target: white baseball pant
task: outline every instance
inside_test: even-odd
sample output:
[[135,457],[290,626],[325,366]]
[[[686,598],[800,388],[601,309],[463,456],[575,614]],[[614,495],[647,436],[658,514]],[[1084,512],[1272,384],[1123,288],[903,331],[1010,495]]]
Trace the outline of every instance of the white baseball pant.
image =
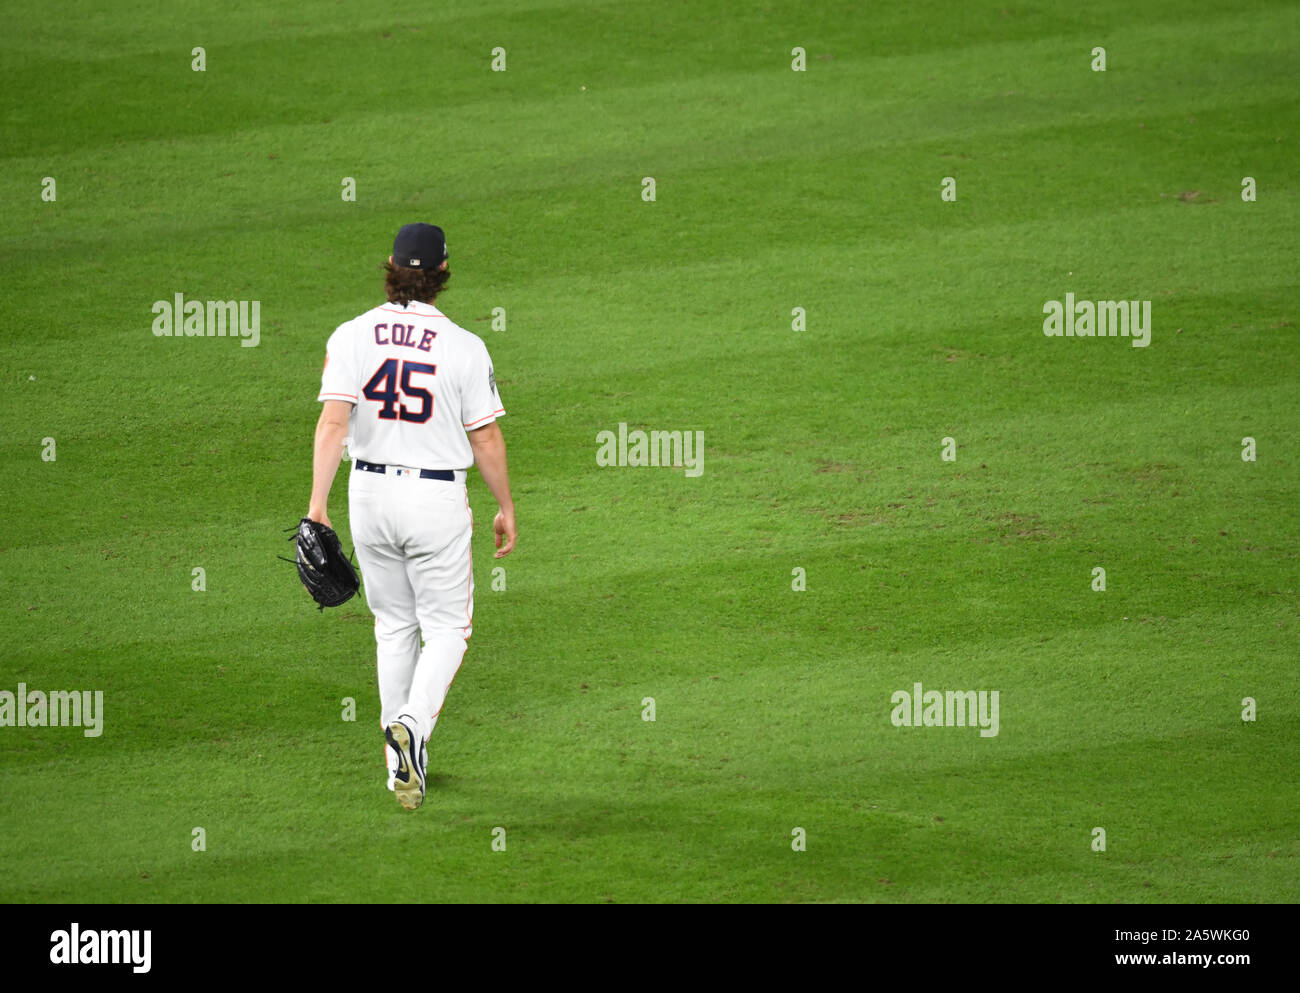
[[[350,525],[368,605],[374,616],[382,728],[403,714],[410,718],[418,740],[427,744],[466,649],[472,631],[473,583],[471,550],[472,518],[462,469],[456,471],[456,481],[420,478],[418,469],[388,465],[384,473],[352,469],[349,484]],[[397,757],[391,748],[385,745],[389,790],[393,789]]]

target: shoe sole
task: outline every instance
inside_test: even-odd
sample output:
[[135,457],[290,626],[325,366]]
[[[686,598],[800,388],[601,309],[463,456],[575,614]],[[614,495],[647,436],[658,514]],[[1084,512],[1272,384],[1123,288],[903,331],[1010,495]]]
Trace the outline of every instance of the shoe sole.
[[388,727],[388,734],[394,747],[398,749],[400,759],[406,766],[410,774],[410,782],[405,784],[399,780],[395,781],[394,792],[399,802],[405,809],[414,810],[420,807],[424,798],[424,791],[414,764],[412,750],[412,740],[406,727],[400,722],[395,722]]

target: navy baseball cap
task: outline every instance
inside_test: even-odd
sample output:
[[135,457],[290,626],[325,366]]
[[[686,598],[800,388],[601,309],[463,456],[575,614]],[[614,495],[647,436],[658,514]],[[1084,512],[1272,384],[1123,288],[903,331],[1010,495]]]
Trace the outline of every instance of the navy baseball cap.
[[403,226],[396,236],[393,247],[393,260],[395,265],[403,267],[424,270],[435,270],[449,257],[444,231],[439,227],[425,223],[412,223]]

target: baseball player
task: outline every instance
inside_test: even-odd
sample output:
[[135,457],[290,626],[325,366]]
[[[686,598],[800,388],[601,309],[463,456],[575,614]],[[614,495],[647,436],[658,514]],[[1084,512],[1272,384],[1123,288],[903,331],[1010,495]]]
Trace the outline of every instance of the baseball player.
[[327,498],[347,442],[353,463],[348,489],[351,532],[375,626],[382,725],[385,730],[388,785],[404,808],[418,809],[425,794],[427,744],[472,634],[473,582],[471,551],[472,516],[465,483],[468,467],[475,462],[499,506],[493,525],[497,559],[509,554],[518,539],[504,441],[497,419],[504,414],[487,348],[481,339],[453,322],[433,304],[449,280],[447,243],[441,228],[420,222],[401,227],[385,268],[386,303],[340,325],[328,340],[319,401],[324,404],[315,432],[313,478],[308,517],[328,525]]

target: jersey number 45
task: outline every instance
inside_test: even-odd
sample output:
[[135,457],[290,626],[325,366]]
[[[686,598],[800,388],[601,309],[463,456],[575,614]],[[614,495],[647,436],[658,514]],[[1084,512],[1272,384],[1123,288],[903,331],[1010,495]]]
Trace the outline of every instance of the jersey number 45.
[[[429,390],[412,384],[412,376],[420,374],[435,375],[437,365],[390,358],[383,362],[363,388],[363,394],[369,400],[383,404],[377,415],[381,419],[398,419],[418,423],[425,423],[432,416],[434,399]],[[412,411],[402,401],[404,397],[420,400],[420,409]]]

